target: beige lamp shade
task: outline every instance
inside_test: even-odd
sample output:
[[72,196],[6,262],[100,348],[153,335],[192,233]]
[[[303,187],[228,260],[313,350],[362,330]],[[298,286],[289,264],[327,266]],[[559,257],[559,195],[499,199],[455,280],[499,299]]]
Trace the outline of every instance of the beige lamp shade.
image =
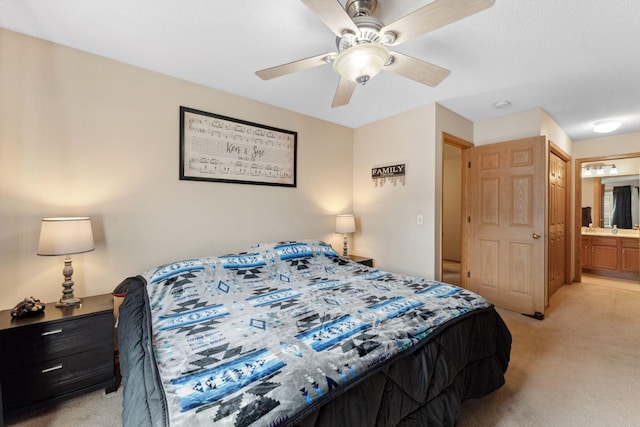
[[37,255],[48,256],[67,255],[88,252],[95,249],[94,244],[91,222],[89,217],[74,217],[70,218],[46,218],[42,219],[40,236]]
[[354,215],[350,214],[345,215],[340,215],[336,216],[335,232],[343,234],[353,233],[356,231],[355,220]]

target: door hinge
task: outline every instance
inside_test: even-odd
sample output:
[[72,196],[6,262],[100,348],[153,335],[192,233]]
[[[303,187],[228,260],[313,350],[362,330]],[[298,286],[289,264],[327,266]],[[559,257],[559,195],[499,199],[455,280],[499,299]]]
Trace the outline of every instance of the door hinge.
[[468,164],[468,168],[471,168],[471,163],[469,160]]
[[467,278],[470,278],[470,271],[467,271]]
[[467,221],[469,223],[471,223],[471,219],[470,216],[468,216]]

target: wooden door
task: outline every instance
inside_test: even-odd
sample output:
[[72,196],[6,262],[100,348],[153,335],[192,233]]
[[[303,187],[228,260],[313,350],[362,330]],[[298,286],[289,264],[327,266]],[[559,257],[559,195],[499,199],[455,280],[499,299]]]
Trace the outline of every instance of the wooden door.
[[567,242],[566,235],[567,226],[566,222],[567,216],[566,217],[567,190],[566,179],[567,163],[552,151],[549,156],[549,175],[548,184],[549,190],[548,195],[549,211],[548,215],[549,225],[548,243],[549,261],[548,296],[553,295],[560,287],[566,283],[566,246]]
[[469,266],[468,273],[469,288],[493,302],[496,306],[527,314],[544,313],[546,281],[546,258],[545,235],[547,145],[544,136],[475,147],[465,150],[468,164],[468,240],[469,244],[468,257]]

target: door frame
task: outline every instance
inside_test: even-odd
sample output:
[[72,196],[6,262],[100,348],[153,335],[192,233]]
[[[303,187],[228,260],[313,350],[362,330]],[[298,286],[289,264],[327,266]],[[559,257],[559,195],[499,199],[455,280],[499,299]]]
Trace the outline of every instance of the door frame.
[[575,159],[575,169],[574,173],[575,181],[575,203],[574,207],[575,211],[574,222],[574,243],[575,247],[574,260],[574,282],[582,282],[581,259],[581,251],[582,219],[581,215],[582,203],[582,177],[581,172],[583,163],[598,162],[602,162],[640,157],[640,152],[606,156],[596,156],[592,157]]
[[[467,288],[467,277],[466,275],[468,258],[467,257],[467,228],[463,219],[466,213],[467,190],[466,185],[466,169],[463,164],[461,168],[461,215],[460,219],[461,233],[461,264],[460,283],[462,288]],[[438,256],[438,268],[439,278],[443,279],[443,252],[444,230],[444,171],[444,155],[441,153],[441,162],[440,201],[440,210],[439,214],[440,230],[440,238]],[[441,152],[444,153],[444,144],[449,145],[461,149],[462,152],[468,148],[475,147],[473,143],[445,132],[442,132],[441,141]]]

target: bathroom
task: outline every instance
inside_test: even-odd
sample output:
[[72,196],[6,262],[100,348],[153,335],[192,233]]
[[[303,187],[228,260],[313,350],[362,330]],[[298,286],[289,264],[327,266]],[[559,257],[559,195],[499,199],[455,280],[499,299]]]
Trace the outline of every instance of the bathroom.
[[640,232],[639,228],[640,218],[639,186],[640,158],[610,160],[582,164],[582,239],[581,262],[582,271],[586,273],[639,281],[640,277]]

